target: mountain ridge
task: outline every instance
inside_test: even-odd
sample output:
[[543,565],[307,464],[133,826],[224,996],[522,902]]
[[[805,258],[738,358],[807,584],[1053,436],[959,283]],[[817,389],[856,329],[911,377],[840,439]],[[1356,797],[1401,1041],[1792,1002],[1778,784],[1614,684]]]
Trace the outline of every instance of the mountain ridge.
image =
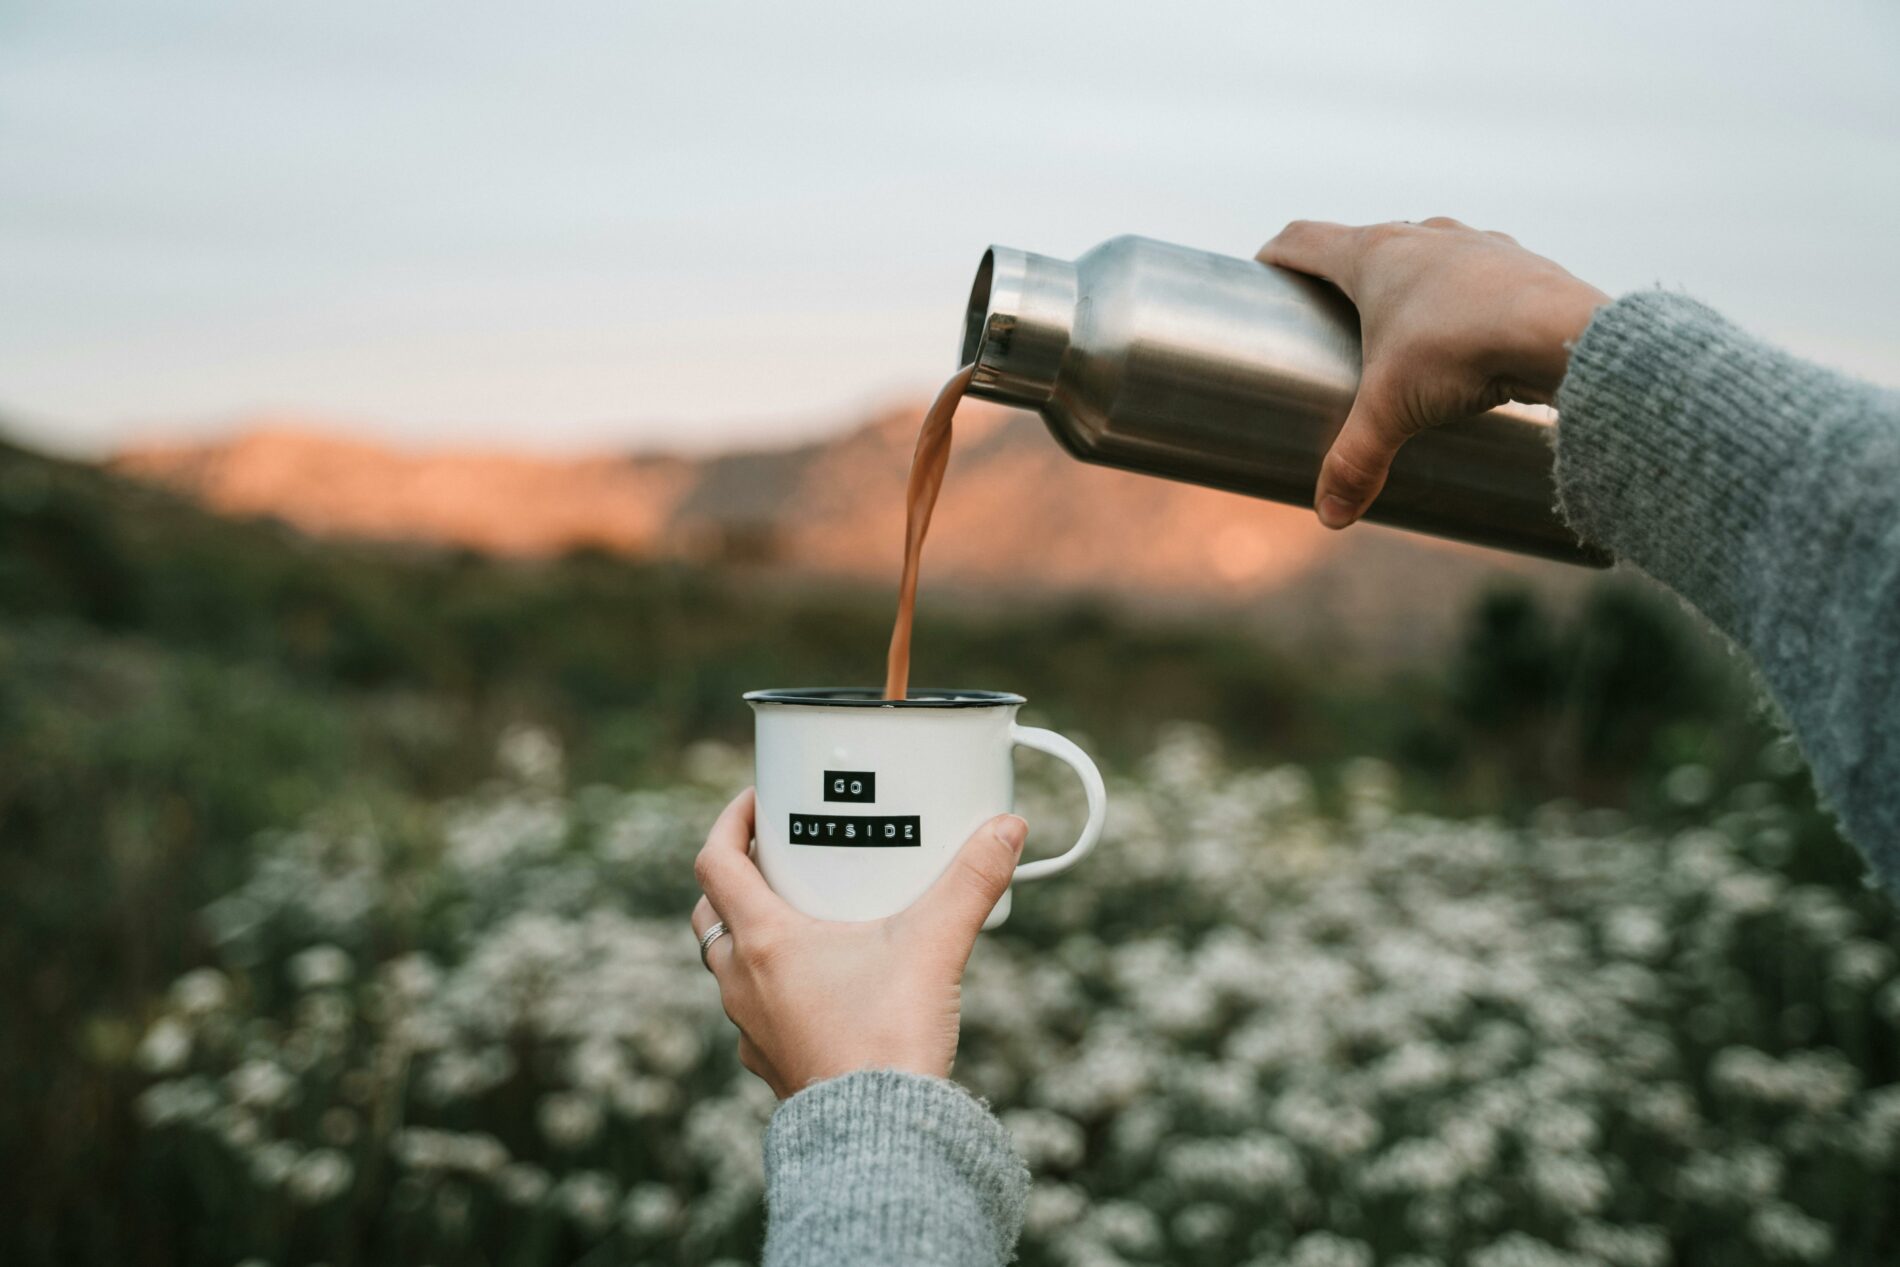
[[[338,434],[313,423],[269,420],[218,441],[129,447],[109,459],[107,469],[172,489],[224,514],[275,517],[313,535],[432,544],[529,559],[581,549],[888,584],[895,582],[903,537],[903,489],[923,401],[888,408],[828,438],[695,457],[642,453],[547,457],[489,449],[411,449]],[[1406,617],[1426,626],[1469,591],[1506,573],[1541,588],[1570,589],[1573,570],[1370,526],[1332,534],[1309,511],[1080,463],[1051,441],[1035,416],[979,402],[965,404],[925,560],[926,587],[1038,595],[1101,594],[1145,601],[1252,606],[1298,602],[1318,624]]]

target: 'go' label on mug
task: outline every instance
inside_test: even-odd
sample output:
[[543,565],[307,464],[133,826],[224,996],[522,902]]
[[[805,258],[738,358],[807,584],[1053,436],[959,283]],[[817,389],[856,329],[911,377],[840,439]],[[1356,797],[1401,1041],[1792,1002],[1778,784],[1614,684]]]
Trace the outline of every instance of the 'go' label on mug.
[[848,802],[869,803],[875,801],[875,773],[862,771],[824,771],[824,798],[828,802]]
[[794,813],[790,815],[788,837],[791,844],[867,848],[890,847],[921,847],[920,816],[850,816]]

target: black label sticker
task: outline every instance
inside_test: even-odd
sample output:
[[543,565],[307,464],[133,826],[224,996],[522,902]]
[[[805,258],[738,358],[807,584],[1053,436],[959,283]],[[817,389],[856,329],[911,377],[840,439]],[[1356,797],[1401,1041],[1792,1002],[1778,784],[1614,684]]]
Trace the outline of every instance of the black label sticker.
[[875,773],[855,771],[825,771],[823,798],[829,802],[848,802],[869,803],[875,801]]
[[808,814],[790,814],[789,839],[792,844],[850,847],[921,847],[920,816],[855,816]]

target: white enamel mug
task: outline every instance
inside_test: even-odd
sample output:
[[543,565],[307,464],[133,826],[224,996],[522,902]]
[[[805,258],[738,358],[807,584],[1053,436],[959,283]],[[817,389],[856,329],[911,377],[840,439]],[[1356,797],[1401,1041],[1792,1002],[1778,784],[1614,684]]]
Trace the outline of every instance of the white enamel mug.
[[[1055,756],[1074,769],[1086,793],[1089,814],[1078,838],[1066,853],[1018,865],[1014,880],[1036,879],[1069,869],[1093,848],[1103,827],[1107,803],[1102,778],[1090,758],[1070,740],[1049,730],[1015,724],[1024,697],[1000,692],[916,689],[903,701],[888,700],[868,689],[799,689],[753,691],[743,696],[755,712],[757,805],[755,859],[770,886],[799,911],[834,921],[878,919],[904,909],[931,886],[977,827],[1014,807],[1013,749],[1020,745]],[[1011,892],[1006,890],[983,927],[1000,926],[1010,911]]]

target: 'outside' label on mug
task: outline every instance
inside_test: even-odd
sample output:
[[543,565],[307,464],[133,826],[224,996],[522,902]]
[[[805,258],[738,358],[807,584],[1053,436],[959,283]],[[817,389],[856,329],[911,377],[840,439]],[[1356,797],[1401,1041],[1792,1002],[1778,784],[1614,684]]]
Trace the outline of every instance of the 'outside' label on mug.
[[851,816],[795,813],[790,815],[788,838],[791,844],[851,847],[921,847],[920,816]]
[[824,786],[823,799],[829,802],[854,802],[869,803],[875,801],[875,773],[866,771],[825,771],[824,776]]

